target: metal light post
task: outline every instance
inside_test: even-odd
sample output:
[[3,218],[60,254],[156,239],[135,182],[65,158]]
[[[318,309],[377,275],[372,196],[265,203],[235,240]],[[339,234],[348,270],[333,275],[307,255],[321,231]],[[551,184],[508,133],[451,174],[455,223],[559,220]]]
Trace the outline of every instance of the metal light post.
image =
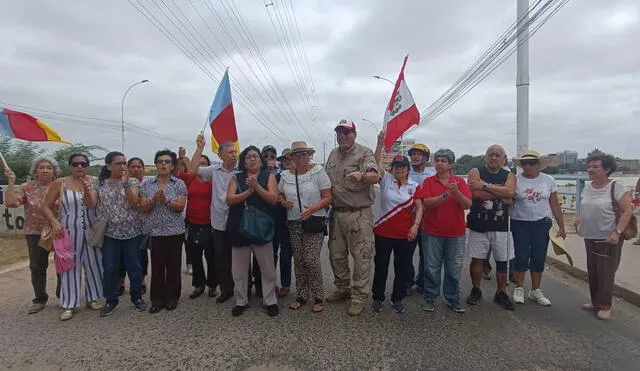
[[377,125],[373,122],[372,121],[365,118],[362,118],[361,120],[366,122],[370,124],[376,129],[376,133],[379,133],[380,130],[379,130]]
[[376,75],[372,76],[377,79],[386,81],[395,86],[395,83],[388,79],[387,78]]
[[517,75],[516,79],[517,97],[517,138],[516,155],[519,157],[529,146],[529,59],[528,24],[529,18],[528,14],[529,0],[518,0],[517,5],[518,34],[517,35]]
[[146,79],[135,83],[130,86],[125,92],[122,99],[121,106],[121,150],[124,154],[125,131],[124,124],[124,105],[125,99],[129,91],[134,87],[140,84],[146,83],[150,81]]

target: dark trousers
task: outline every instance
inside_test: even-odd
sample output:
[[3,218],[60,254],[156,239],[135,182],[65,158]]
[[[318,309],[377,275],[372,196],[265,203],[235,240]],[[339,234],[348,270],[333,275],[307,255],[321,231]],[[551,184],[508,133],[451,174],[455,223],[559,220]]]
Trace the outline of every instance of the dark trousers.
[[156,306],[177,305],[181,292],[181,270],[182,246],[184,239],[184,234],[169,236],[151,236],[151,280],[150,297],[152,304]]
[[118,275],[122,257],[124,260],[127,271],[130,281],[130,293],[131,301],[133,302],[141,297],[141,293],[142,275],[140,261],[140,249],[141,235],[130,239],[117,239],[105,236],[104,243],[102,250],[102,261],[104,273],[103,280],[103,292],[107,303],[114,304],[119,303],[118,294],[119,279]]
[[587,268],[590,291],[592,304],[600,309],[610,309],[612,302],[612,298],[615,281],[615,274],[619,266],[621,258],[621,250],[624,240],[620,239],[618,245],[614,245],[610,244],[605,241],[585,239],[585,243],[587,259]]
[[[149,259],[148,250],[146,246],[139,246],[139,260],[141,268],[142,276],[144,279],[148,274]],[[120,259],[118,276],[121,281],[125,279],[127,272],[126,261],[125,263],[124,255],[121,255],[121,259]],[[141,241],[145,239],[143,238]]]
[[[193,271],[192,282],[192,286],[198,288],[203,288],[207,286],[214,289],[218,286],[215,270],[214,242],[212,228],[209,224],[205,225],[191,223],[187,223],[188,230],[187,237],[185,244],[187,248],[188,254],[191,258],[191,262]],[[206,274],[203,262],[203,253],[207,263],[207,269]]]
[[[292,259],[292,247],[288,227],[285,225],[276,225],[274,232],[273,245],[274,262],[277,268],[278,264],[278,256],[280,259],[280,278],[282,287],[290,287],[291,283]],[[253,277],[253,283],[256,289],[256,293],[262,292],[261,275],[260,268],[254,255],[250,271],[249,278]]]
[[227,232],[213,229],[214,243],[214,250],[215,272],[217,281],[220,286],[221,294],[233,295],[234,289],[234,283],[231,269],[232,265],[232,248],[230,238]]
[[[27,244],[29,257],[29,266],[31,274],[31,281],[35,296],[32,302],[35,304],[46,304],[49,297],[46,290],[47,275],[47,271],[49,260],[49,256],[50,252],[45,250],[38,245],[40,239],[40,235],[27,235],[25,236]],[[56,294],[59,298],[60,286],[60,275],[57,273],[57,281]]]
[[[423,291],[424,283],[424,258],[422,246],[423,242],[422,236],[422,232],[420,229],[415,240],[408,243],[410,244],[409,251],[409,257],[410,261],[408,274],[407,287],[409,289],[416,285],[420,288],[420,291]],[[417,245],[419,252],[419,263],[417,276],[413,263],[413,258]]]
[[394,261],[394,276],[393,291],[391,297],[392,302],[396,302],[401,300],[405,297],[406,291],[406,284],[408,279],[409,267],[411,263],[409,252],[410,242],[405,239],[396,239],[381,237],[376,235],[375,239],[374,278],[372,288],[373,300],[385,301],[385,290],[391,254],[393,251]]

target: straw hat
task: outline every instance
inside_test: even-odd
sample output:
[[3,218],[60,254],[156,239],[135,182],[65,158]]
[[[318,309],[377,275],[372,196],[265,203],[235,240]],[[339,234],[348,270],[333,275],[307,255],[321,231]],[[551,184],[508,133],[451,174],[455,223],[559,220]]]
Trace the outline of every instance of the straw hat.
[[284,150],[283,148],[281,155],[275,160],[282,162],[285,158],[289,158],[291,154],[291,149],[289,148],[285,148]]
[[556,255],[566,255],[568,261],[571,266],[573,266],[573,260],[567,251],[566,244],[566,240],[561,237],[557,237],[558,230],[556,227],[552,227],[549,231],[549,235],[554,251]]
[[548,166],[548,159],[542,156],[537,152],[532,150],[526,150],[522,155],[521,157],[513,159],[517,166],[522,167],[520,164],[520,161],[525,160],[535,160],[539,161],[540,165],[539,166],[539,170],[542,170]]
[[294,141],[291,146],[291,150],[290,154],[292,155],[299,152],[308,152],[310,155],[315,153],[315,151],[313,148],[309,147],[305,141]]

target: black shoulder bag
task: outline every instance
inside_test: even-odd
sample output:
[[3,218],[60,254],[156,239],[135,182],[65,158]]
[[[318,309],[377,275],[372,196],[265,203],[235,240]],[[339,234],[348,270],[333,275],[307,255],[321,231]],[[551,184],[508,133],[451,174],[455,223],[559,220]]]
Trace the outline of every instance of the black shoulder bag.
[[[326,217],[315,216],[311,215],[307,220],[302,221],[302,228],[304,232],[309,233],[325,233],[325,223]],[[303,210],[301,202],[299,187],[297,169],[295,172],[295,180],[296,184],[297,198],[301,214],[302,214]]]

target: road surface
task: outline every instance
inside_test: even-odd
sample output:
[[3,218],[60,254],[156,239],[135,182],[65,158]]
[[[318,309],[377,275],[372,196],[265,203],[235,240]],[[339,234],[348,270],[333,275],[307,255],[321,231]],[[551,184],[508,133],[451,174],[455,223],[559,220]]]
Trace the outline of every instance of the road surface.
[[[176,311],[153,314],[135,312],[126,295],[114,315],[99,319],[98,313],[83,309],[67,322],[58,321],[59,310],[55,298],[41,314],[25,315],[32,295],[27,267],[0,275],[0,347],[0,369],[209,369],[260,370],[264,369],[303,370],[313,369],[442,370],[542,370],[593,369],[640,370],[640,309],[616,299],[612,320],[602,321],[580,308],[589,295],[586,284],[548,268],[542,286],[554,305],[548,309],[529,301],[512,312],[505,311],[491,301],[495,281],[483,281],[484,302],[462,315],[454,313],[440,302],[434,313],[422,312],[420,295],[407,298],[407,313],[395,314],[388,305],[382,313],[372,313],[368,302],[361,317],[349,317],[346,313],[347,303],[327,304],[324,313],[312,314],[308,308],[295,311],[285,308],[286,300],[280,300],[282,312],[278,318],[268,318],[257,299],[252,299],[250,309],[241,318],[230,317],[232,301],[220,305],[205,296],[192,300],[187,298],[191,289],[189,276],[183,275],[183,296]],[[333,289],[326,247],[323,252],[325,286],[329,290]],[[463,297],[468,294],[470,287],[467,269],[463,275]],[[54,286],[53,266],[50,266],[49,292]]]

